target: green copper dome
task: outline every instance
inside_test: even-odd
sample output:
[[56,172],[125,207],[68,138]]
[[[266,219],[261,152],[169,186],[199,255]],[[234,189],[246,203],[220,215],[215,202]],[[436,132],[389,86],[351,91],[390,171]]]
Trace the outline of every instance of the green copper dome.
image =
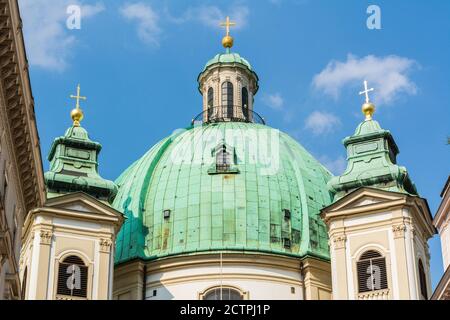
[[209,67],[215,64],[240,64],[252,71],[252,67],[249,62],[245,59],[243,58],[237,53],[225,52],[227,53],[218,54],[212,59],[208,61],[203,70],[204,71]]
[[[319,215],[321,209],[330,204],[332,199],[326,185],[332,175],[300,145],[289,136],[269,127],[260,124],[233,122],[224,122],[193,127],[174,134],[159,142],[124,172],[117,180],[119,190],[112,206],[125,214],[127,218],[117,238],[116,245],[116,264],[135,258],[152,259],[168,256],[228,250],[246,253],[263,252],[299,257],[310,255],[329,260],[327,230]],[[224,169],[218,165],[218,150],[226,150],[229,155],[227,162],[232,164]]]

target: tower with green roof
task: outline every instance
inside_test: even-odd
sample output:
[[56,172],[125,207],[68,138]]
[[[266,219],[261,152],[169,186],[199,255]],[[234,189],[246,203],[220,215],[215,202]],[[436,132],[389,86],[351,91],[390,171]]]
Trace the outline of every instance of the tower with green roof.
[[115,183],[101,177],[98,171],[99,163],[98,159],[101,148],[100,143],[90,140],[87,130],[79,125],[83,117],[83,112],[80,107],[80,100],[86,100],[80,93],[80,86],[78,85],[76,96],[70,96],[76,100],[76,107],[70,112],[73,123],[64,134],[54,140],[48,157],[50,164],[49,170],[44,175],[46,185],[47,199],[43,205],[30,211],[24,222],[24,238],[20,261],[21,267],[25,275],[24,282],[27,288],[24,292],[24,298],[28,300],[105,300],[112,299],[112,289],[114,274],[114,243],[124,220],[124,215],[110,205],[119,190]]
[[428,239],[432,237],[435,232],[430,211],[426,200],[420,197],[405,167],[397,165],[397,157],[399,150],[390,131],[383,129],[373,117],[375,106],[370,102],[368,93],[374,90],[367,87],[367,81],[364,81],[365,90],[359,94],[366,94],[366,100],[362,107],[365,118],[357,127],[354,134],[344,139],[343,143],[347,150],[347,169],[339,176],[334,177],[327,183],[333,198],[333,203],[320,211],[321,215],[327,225],[329,234],[333,290],[333,299],[344,300],[408,300],[429,299],[431,292]]
[[226,51],[209,60],[198,77],[199,90],[203,98],[201,112],[186,130],[180,130],[159,142],[127,169],[116,181],[119,189],[112,206],[124,213],[127,218],[117,238],[115,264],[115,298],[152,299],[215,299],[219,298],[254,299],[329,299],[331,290],[328,239],[326,227],[319,215],[322,208],[331,204],[332,200],[327,184],[332,177],[331,173],[297,142],[286,134],[268,126],[265,121],[254,109],[254,96],[257,92],[259,79],[251,64],[237,53],[231,51],[233,40],[228,29],[232,24],[227,18],[227,33],[222,42]]
[[116,184],[109,180],[104,179],[99,175],[98,168],[98,158],[102,147],[100,143],[93,141],[89,138],[88,133],[80,124],[84,116],[79,104],[79,100],[86,98],[80,96],[79,87],[78,85],[78,95],[70,97],[77,99],[76,107],[72,110],[71,115],[73,121],[73,125],[67,129],[64,135],[55,139],[52,145],[48,158],[50,162],[50,167],[44,176],[47,188],[47,197],[52,198],[61,195],[76,192],[84,192],[95,198],[108,203],[113,200],[118,190]]
[[347,150],[347,155],[348,165],[346,171],[342,174],[330,180],[328,184],[330,191],[333,193],[335,201],[341,198],[351,192],[361,187],[371,187],[389,191],[399,192],[413,195],[417,195],[417,191],[415,186],[411,180],[406,168],[397,164],[397,157],[399,150],[390,131],[381,128],[378,122],[372,118],[375,109],[374,105],[367,100],[363,107],[363,112],[366,116],[365,120],[358,125],[353,135],[345,138],[343,143]]

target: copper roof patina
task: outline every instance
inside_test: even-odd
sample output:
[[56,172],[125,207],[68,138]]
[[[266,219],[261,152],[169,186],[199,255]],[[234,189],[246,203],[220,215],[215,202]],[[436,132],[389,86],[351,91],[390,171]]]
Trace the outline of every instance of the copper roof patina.
[[[113,203],[114,207],[128,217],[116,240],[116,264],[135,258],[152,259],[168,256],[227,250],[245,252],[263,252],[300,257],[310,255],[329,260],[327,230],[319,215],[320,209],[332,203],[327,187],[331,174],[298,143],[286,134],[260,124],[232,122],[224,122],[194,127],[175,134],[159,142],[122,174],[117,180],[119,191]],[[226,145],[228,150],[233,149],[235,162],[232,171],[219,174],[210,174],[215,160],[214,151],[217,143]],[[259,153],[268,150],[275,162],[273,172],[267,172],[267,163],[256,160],[250,149]],[[288,210],[291,217],[285,217]],[[276,137],[269,139],[263,138],[269,136]],[[276,144],[278,150],[273,149]]]

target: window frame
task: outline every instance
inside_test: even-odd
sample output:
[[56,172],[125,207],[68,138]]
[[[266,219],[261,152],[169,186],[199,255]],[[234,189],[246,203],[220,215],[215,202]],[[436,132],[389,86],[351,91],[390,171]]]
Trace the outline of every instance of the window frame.
[[222,110],[222,114],[224,118],[231,118],[233,117],[234,95],[234,86],[232,82],[228,80],[227,80],[222,83],[221,88],[221,98]]
[[[369,249],[364,250],[356,261],[356,272],[357,294],[365,294],[381,290],[388,290],[389,288],[388,267],[386,261],[386,256],[376,249],[369,248]],[[376,288],[372,287],[371,289],[367,287],[367,285],[362,283],[362,281],[366,281],[370,278],[366,276],[369,275],[367,267],[371,267],[375,265],[379,267],[381,272],[380,277],[380,287]],[[365,272],[361,269],[365,267]]]
[[211,87],[210,86],[207,92],[207,110],[208,120],[209,120],[213,117],[214,103],[214,89]]
[[242,109],[243,115],[245,120],[249,120],[249,96],[247,87],[243,86],[245,87],[242,87],[241,94]]
[[229,170],[234,163],[233,158],[232,160],[233,155],[228,151],[225,145],[224,145],[218,150],[217,151],[215,156],[216,164],[216,170],[219,172],[224,172]]
[[[92,282],[92,265],[86,257],[80,252],[70,252],[62,255],[59,258],[55,260],[55,265],[54,286],[54,295],[55,299],[60,300],[91,300]],[[68,295],[63,293],[59,293],[59,289],[60,279],[59,279],[61,267],[62,264],[66,263],[65,261],[71,257],[76,257],[81,260],[83,264],[82,267],[85,268],[86,284],[86,292],[85,296],[72,295]]]
[[419,258],[418,261],[418,268],[419,284],[419,288],[421,296],[423,299],[428,300],[428,290],[427,279],[424,266],[421,258]]
[[[220,290],[220,289],[225,290],[229,290],[239,294],[241,298],[242,299],[236,300],[226,300],[224,299],[220,300],[215,300],[216,301],[236,301],[249,300],[249,292],[247,291],[242,290],[242,289],[235,286],[229,285],[216,285],[206,289],[198,294],[198,299],[200,300],[204,300],[208,301],[205,298],[209,295],[213,293],[213,291]],[[210,301],[214,301],[214,300],[210,300]]]

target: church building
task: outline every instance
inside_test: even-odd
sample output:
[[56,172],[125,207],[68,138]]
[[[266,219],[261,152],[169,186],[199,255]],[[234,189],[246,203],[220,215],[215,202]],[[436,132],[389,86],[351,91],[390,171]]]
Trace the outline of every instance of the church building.
[[29,299],[206,300],[318,300],[427,299],[431,298],[430,257],[427,241],[436,233],[427,201],[421,197],[407,170],[397,163],[398,147],[391,132],[382,128],[373,117],[376,108],[370,101],[367,81],[363,93],[367,97],[362,109],[365,116],[352,135],[344,139],[348,164],[344,174],[335,177],[292,137],[268,125],[258,113],[255,101],[259,86],[259,77],[250,62],[234,51],[229,28],[235,24],[226,19],[226,36],[221,40],[225,50],[207,62],[196,79],[203,104],[186,130],[179,130],[158,142],[133,163],[113,182],[100,177],[98,161],[101,144],[90,139],[87,130],[80,125],[83,118],[80,102],[84,100],[78,85],[75,108],[71,114],[73,123],[62,136],[55,139],[48,157],[50,168],[45,174],[46,200],[28,213],[24,223],[20,267],[24,298]]

